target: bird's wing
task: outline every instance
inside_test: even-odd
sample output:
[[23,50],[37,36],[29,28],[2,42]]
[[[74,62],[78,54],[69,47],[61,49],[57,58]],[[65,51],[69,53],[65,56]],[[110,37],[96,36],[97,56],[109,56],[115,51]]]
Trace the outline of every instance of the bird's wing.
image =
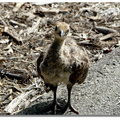
[[75,41],[74,39],[68,38],[66,40],[66,45],[64,49],[64,53],[67,54],[67,58],[70,58],[70,62],[67,64],[70,64],[71,68],[71,74],[69,78],[69,81],[73,84],[77,83],[81,84],[85,79],[87,75],[89,67],[89,59],[86,51],[82,46],[78,46]]
[[73,73],[70,75],[69,79],[72,84],[79,83],[79,84],[83,83],[88,73],[88,71],[89,67],[87,63],[82,63],[84,62],[81,63],[77,65],[74,64],[76,63],[73,64],[72,69]]
[[41,75],[40,65],[43,60],[44,56],[44,52],[41,52],[39,58],[37,60],[37,68],[38,76],[42,78],[44,77]]

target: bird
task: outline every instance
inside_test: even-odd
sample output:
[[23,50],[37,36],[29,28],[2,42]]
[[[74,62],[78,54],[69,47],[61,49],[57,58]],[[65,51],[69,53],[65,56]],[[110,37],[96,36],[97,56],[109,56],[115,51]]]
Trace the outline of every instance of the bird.
[[49,47],[45,52],[41,52],[41,53],[37,60],[37,68],[38,76],[41,77],[44,82],[46,86],[46,88],[48,88],[53,91],[54,95],[53,106],[53,114],[56,114],[57,105],[57,101],[56,94],[58,85],[63,84],[64,84],[67,86],[68,96],[68,100],[64,108],[62,109],[66,110],[69,109],[73,112],[77,114],[79,114],[79,113],[71,104],[71,94],[72,88],[76,83],[80,84],[83,83],[86,78],[88,74],[89,66],[89,58],[87,53],[85,49],[81,46],[77,45],[76,41],[68,35],[70,31],[70,26],[68,23],[64,22],[56,22],[56,24],[54,32],[54,39],[53,41]]

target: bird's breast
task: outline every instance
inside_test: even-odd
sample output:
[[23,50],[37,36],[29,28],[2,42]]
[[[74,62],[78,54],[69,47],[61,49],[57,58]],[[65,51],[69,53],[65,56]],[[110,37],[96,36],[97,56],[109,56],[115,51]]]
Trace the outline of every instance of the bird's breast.
[[69,77],[71,73],[69,68],[64,64],[60,62],[58,62],[60,60],[57,60],[57,62],[51,62],[49,60],[49,64],[48,61],[46,65],[46,63],[42,63],[40,67],[41,67],[40,70],[41,68],[41,73],[44,78],[45,83],[47,83],[57,85],[60,83],[70,84],[69,79]]

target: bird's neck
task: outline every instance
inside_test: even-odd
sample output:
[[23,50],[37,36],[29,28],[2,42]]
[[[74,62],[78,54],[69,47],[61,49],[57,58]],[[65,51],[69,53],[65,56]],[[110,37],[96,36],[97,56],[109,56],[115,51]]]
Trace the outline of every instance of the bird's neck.
[[57,52],[61,51],[62,47],[63,48],[65,41],[66,40],[60,40],[56,38],[55,39],[52,44],[51,47],[52,50],[53,48],[55,52]]
[[45,65],[47,62],[47,66],[49,66],[53,65],[58,64],[58,63],[60,59],[58,59],[62,56],[64,48],[65,42],[65,40],[62,41],[57,39],[54,39],[54,40],[49,49],[47,53],[46,57],[44,61]]
[[[46,61],[48,58],[51,58],[51,59],[49,59],[49,63],[55,61],[59,59],[59,57],[63,54],[63,48],[64,48],[65,41],[64,40],[62,41],[57,39],[54,39],[53,43],[51,45],[48,51],[48,53],[47,52]],[[47,57],[48,57],[48,58]]]

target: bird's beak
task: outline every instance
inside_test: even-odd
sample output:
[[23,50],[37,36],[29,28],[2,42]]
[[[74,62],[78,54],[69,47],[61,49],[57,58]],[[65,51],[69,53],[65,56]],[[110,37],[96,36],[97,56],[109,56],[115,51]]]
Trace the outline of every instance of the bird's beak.
[[62,29],[59,33],[59,34],[61,37],[65,35],[65,33]]

